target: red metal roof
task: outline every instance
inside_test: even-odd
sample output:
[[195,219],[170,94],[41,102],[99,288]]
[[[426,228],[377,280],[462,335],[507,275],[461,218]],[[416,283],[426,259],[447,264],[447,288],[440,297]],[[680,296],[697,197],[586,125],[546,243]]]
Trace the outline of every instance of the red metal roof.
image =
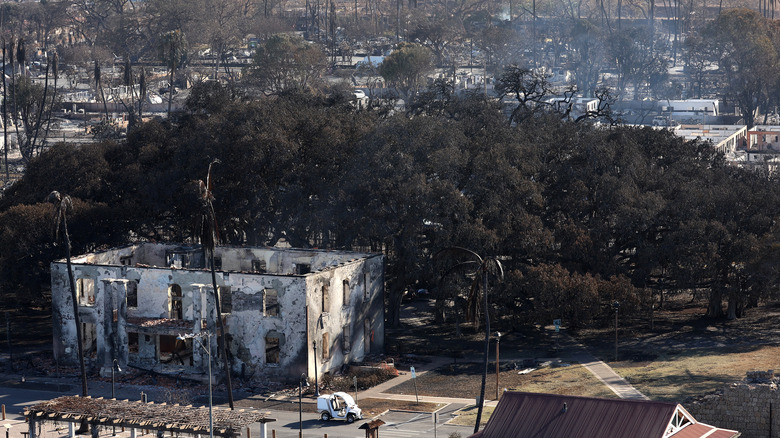
[[[483,431],[469,437],[478,438],[529,437],[540,438],[662,438],[678,405],[674,403],[640,400],[610,399],[516,392],[505,392]],[[678,435],[673,438],[684,438],[699,437],[703,435]],[[730,438],[736,435],[724,435],[717,438]],[[707,437],[715,438],[714,434]]]

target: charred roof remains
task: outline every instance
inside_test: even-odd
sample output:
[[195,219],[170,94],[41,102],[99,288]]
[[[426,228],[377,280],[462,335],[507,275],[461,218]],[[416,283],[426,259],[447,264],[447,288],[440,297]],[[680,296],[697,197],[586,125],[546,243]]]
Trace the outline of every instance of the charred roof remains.
[[[146,403],[139,401],[134,401],[72,396],[64,396],[25,408],[25,414],[30,426],[30,438],[36,438],[36,425],[42,422],[65,422],[71,425],[84,421],[95,426],[105,426],[124,427],[132,430],[138,429],[198,435],[209,435],[209,408],[200,407]],[[253,410],[234,410],[213,408],[214,435],[229,438],[240,436],[243,430],[254,423],[264,423],[276,421],[266,413]]]

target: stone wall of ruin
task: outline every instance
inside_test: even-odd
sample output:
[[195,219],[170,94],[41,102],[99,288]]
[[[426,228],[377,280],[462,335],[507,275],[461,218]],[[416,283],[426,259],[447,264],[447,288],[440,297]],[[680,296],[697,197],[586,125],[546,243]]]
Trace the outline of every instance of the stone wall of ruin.
[[778,380],[772,371],[766,372],[749,372],[746,381],[729,384],[718,394],[704,396],[692,402],[684,403],[685,408],[700,422],[741,432],[741,438],[775,438],[780,437],[780,389],[778,389]]

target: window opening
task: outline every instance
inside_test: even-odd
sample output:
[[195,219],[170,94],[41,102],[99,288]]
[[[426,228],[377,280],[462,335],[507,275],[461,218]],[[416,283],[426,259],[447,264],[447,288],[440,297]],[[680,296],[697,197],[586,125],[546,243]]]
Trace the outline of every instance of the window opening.
[[266,347],[266,364],[278,364],[280,360],[280,342],[278,337],[267,336],[265,339]]
[[77,290],[79,305],[84,306],[94,306],[95,302],[95,280],[87,278],[81,278],[77,280]]
[[349,280],[346,279],[342,281],[343,301],[343,306],[349,306],[350,290]]
[[371,324],[369,320],[365,320],[364,323],[364,349],[365,349],[364,353],[366,354],[370,353],[371,347],[372,336],[371,329]]
[[91,323],[82,323],[82,345],[85,357],[92,358],[97,358],[97,340],[96,325]]
[[184,253],[166,253],[167,262],[168,266],[172,268],[176,268],[180,269],[189,267],[189,258],[188,254]]
[[303,275],[307,274],[311,272],[311,269],[309,264],[295,264],[294,267],[294,273],[297,275]]
[[183,319],[182,292],[181,287],[177,284],[173,284],[169,286],[169,299],[170,319]]
[[328,285],[323,285],[321,289],[321,300],[322,312],[325,313],[329,312],[329,289]]
[[189,360],[192,355],[191,345],[188,346],[184,340],[177,339],[177,337],[172,335],[159,335],[159,362],[165,364],[173,363],[183,365],[185,364],[185,359]]
[[364,301],[367,301],[369,298],[370,292],[369,294],[370,282],[370,274],[365,272],[364,277]]
[[232,292],[230,286],[220,286],[218,287],[220,298],[221,313],[232,313]]
[[264,294],[264,302],[263,315],[267,317],[275,317],[279,315],[279,311],[278,294],[277,290],[273,289],[265,289]]
[[264,260],[254,259],[256,260],[252,260],[252,271],[258,273],[263,273],[267,272],[266,261]]
[[134,355],[138,354],[139,350],[139,337],[138,333],[134,332],[128,332],[128,348],[129,354]]
[[322,360],[325,361],[329,360],[330,356],[330,351],[329,334],[327,333],[323,333],[322,338]]
[[343,328],[342,337],[343,351],[346,352],[350,351],[351,347],[350,329],[349,325],[345,325]]
[[214,256],[213,259],[214,266],[214,270],[219,271],[223,270],[222,269],[222,260],[220,256]]
[[127,284],[127,291],[126,300],[128,308],[138,308],[138,298],[137,294],[138,286],[138,281],[129,281]]

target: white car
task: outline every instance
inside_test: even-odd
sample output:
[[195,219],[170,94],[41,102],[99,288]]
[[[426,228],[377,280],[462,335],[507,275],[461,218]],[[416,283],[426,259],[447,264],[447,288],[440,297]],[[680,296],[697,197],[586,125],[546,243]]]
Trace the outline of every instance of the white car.
[[332,418],[339,419],[345,419],[348,423],[352,423],[357,420],[363,418],[361,409],[356,404],[353,398],[348,394],[344,392],[338,392],[328,395],[322,395],[317,398],[317,408],[320,413],[320,417],[323,421],[327,421]]

